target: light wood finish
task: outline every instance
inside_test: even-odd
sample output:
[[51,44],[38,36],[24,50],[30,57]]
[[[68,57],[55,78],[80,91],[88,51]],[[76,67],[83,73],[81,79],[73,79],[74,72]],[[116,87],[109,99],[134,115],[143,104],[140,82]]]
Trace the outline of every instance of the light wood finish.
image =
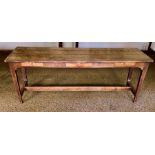
[[100,63],[119,62],[123,63],[136,62],[152,62],[152,59],[151,59],[141,51],[137,49],[133,48],[134,49],[128,48],[130,49],[123,48],[113,49],[115,48],[110,49],[110,48],[103,49],[91,48],[93,49],[83,48],[48,48],[42,47],[44,48],[39,47],[35,48],[31,47],[17,47],[9,57],[4,61],[7,62],[39,62],[66,63]]
[[22,96],[22,91],[20,87],[19,80],[18,79],[17,70],[15,70],[13,66],[11,64],[9,65],[10,69],[10,70],[14,84],[15,87],[18,95],[18,97],[21,103],[23,103]]
[[49,87],[41,86],[43,87],[39,86],[41,87],[29,86],[31,87],[25,87],[26,90],[35,91],[117,91],[126,90],[130,90],[130,87],[124,86],[125,87],[121,86],[122,87],[117,86],[113,87],[115,86],[55,86]]
[[[112,91],[131,90],[135,96],[133,101],[136,101],[140,91],[150,62],[153,62],[153,60],[141,51],[137,49],[133,48],[125,48],[109,49],[111,48],[102,49],[92,48],[94,49],[82,48],[44,48],[36,47],[38,48],[26,47],[18,47],[6,58],[5,62],[9,63],[11,73],[14,84],[20,101],[23,102],[22,97],[24,90],[37,91]],[[127,82],[126,86],[69,86],[51,86],[45,87],[37,86],[29,86],[27,76],[26,69],[28,67],[51,68],[129,68],[129,74],[128,72]],[[140,68],[141,72],[137,86],[136,91],[131,85],[131,81],[132,73],[134,68]],[[20,88],[17,73],[18,68],[22,70],[22,75],[24,83],[22,88]]]
[[138,82],[137,87],[135,92],[134,103],[136,101],[141,89],[142,89],[142,85],[146,75],[149,65],[148,63],[145,63],[145,65],[143,69],[142,71],[141,69],[141,71]]

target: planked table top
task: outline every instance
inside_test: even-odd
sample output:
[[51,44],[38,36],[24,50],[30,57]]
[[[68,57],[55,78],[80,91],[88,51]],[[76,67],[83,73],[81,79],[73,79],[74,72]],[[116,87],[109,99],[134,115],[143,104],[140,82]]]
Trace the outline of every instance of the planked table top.
[[135,48],[58,48],[40,47],[17,47],[5,60],[5,62],[87,62],[115,62],[153,62],[153,61],[150,57],[145,54],[140,50]]

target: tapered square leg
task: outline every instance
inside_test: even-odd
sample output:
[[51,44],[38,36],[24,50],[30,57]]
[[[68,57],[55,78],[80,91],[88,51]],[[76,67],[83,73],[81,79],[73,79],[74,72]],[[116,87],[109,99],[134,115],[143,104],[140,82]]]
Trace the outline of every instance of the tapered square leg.
[[143,69],[141,70],[138,82],[136,90],[135,95],[133,102],[136,102],[137,100],[137,98],[142,88],[142,85],[144,81],[146,75],[149,65],[149,63],[145,63]]
[[18,78],[17,71],[14,66],[15,65],[9,64],[11,74],[14,85],[18,95],[18,97],[21,103],[23,103],[22,96],[22,91],[21,91]]

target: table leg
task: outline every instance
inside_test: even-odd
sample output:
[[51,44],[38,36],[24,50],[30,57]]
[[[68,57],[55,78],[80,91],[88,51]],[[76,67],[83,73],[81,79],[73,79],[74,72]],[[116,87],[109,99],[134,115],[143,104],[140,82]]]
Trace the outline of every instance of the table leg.
[[149,63],[145,63],[144,66],[145,67],[141,70],[138,82],[136,90],[135,95],[133,102],[136,102],[137,98],[138,94],[139,95],[141,88],[142,90],[142,85],[146,75],[149,65]]
[[22,68],[21,71],[22,71],[22,75],[24,83],[24,87],[28,85],[28,81],[26,68]]
[[133,68],[129,68],[127,80],[127,86],[130,86],[131,82],[132,72],[133,74]]
[[20,87],[18,78],[17,71],[12,64],[9,64],[10,70],[12,77],[14,85],[18,95],[18,97],[21,103],[23,103],[22,97],[22,93]]

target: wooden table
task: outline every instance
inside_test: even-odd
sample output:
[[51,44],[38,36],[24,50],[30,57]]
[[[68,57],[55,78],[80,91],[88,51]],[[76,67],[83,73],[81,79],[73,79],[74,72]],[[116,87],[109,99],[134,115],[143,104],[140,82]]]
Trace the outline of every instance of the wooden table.
[[[108,48],[104,49],[95,48],[91,49],[87,48],[44,48],[18,47],[6,58],[5,62],[9,63],[11,75],[19,98],[20,102],[23,102],[22,97],[24,90],[37,91],[111,91],[130,90],[134,93],[134,97],[133,101],[136,101],[142,86],[150,62],[153,62],[153,60],[138,49],[130,48],[119,48],[112,49]],[[129,68],[127,79],[127,84],[124,86],[47,86],[28,86],[28,80],[26,72],[27,67],[53,68]],[[141,70],[137,86],[135,90],[131,85],[131,79],[132,73],[134,68],[138,68]],[[23,81],[24,85],[20,88],[17,72],[18,69],[21,69],[22,73]]]

